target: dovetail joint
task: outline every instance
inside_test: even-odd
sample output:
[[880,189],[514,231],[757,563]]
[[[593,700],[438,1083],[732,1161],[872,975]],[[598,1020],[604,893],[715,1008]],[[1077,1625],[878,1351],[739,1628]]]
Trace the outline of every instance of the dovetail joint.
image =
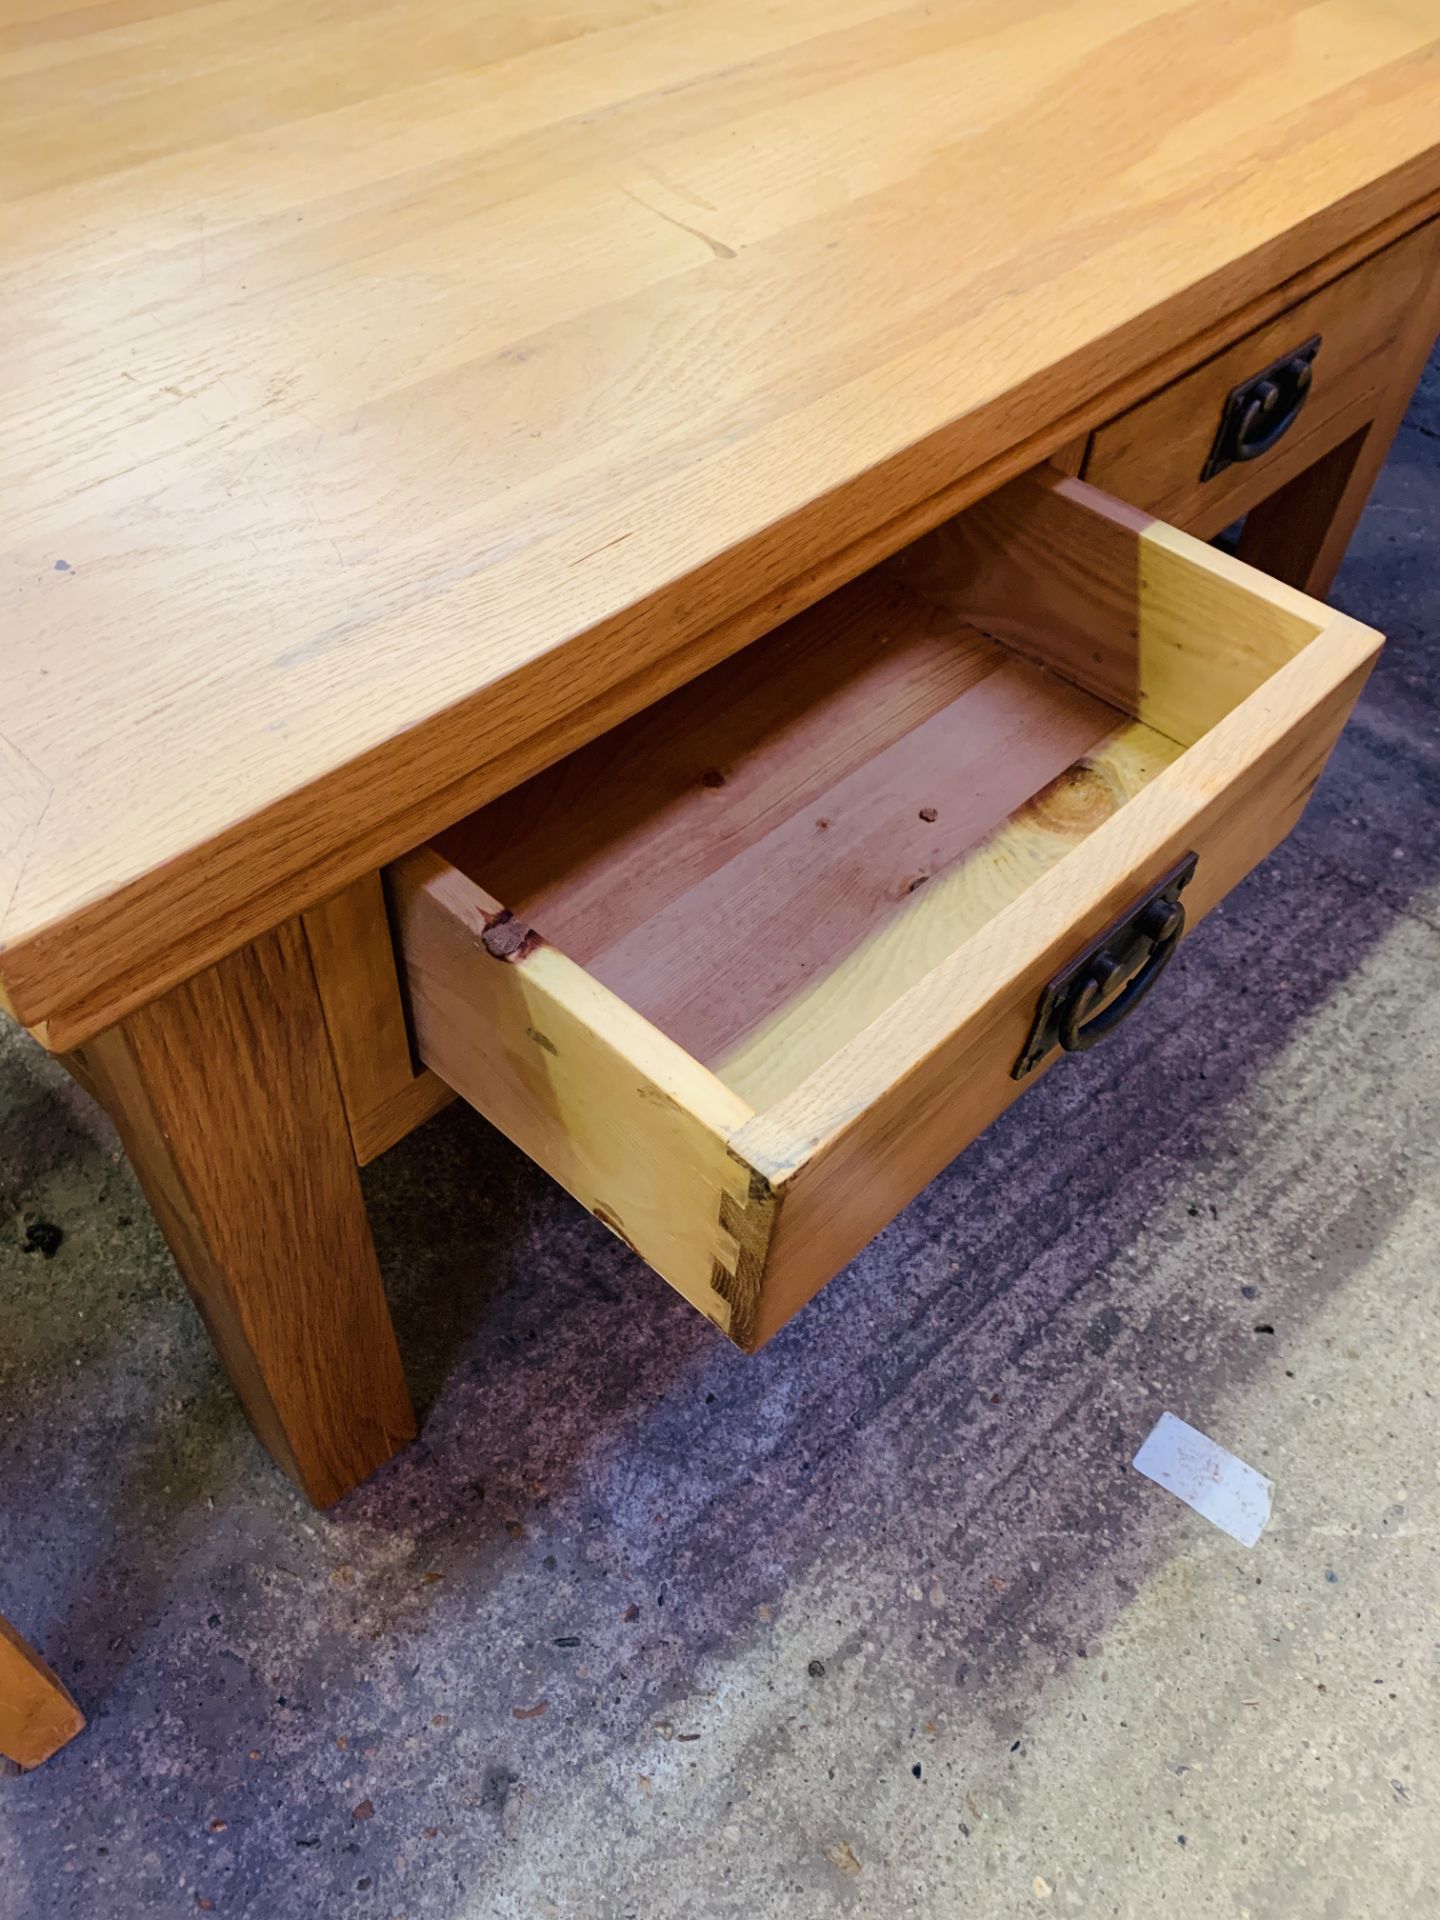
[[769,1248],[781,1197],[764,1176],[746,1164],[747,1192],[743,1200],[728,1191],[721,1194],[719,1215],[720,1225],[737,1246],[733,1268],[717,1257],[712,1264],[712,1286],[730,1309],[729,1336],[740,1349],[753,1352]]

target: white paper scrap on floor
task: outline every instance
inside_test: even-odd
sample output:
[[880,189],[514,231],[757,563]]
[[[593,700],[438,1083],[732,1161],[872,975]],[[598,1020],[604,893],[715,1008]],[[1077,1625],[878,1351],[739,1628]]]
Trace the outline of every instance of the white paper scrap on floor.
[[1264,1475],[1168,1411],[1163,1414],[1133,1459],[1135,1468],[1166,1489],[1248,1549],[1257,1543],[1271,1514],[1273,1483]]

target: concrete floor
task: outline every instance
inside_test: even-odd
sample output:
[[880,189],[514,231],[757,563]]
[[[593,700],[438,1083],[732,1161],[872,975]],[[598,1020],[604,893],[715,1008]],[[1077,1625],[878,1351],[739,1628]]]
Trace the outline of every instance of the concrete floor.
[[[1095,1056],[1061,1066],[945,1175],[757,1359],[746,1361],[473,1115],[452,1110],[372,1168],[365,1179],[403,1346],[426,1416],[422,1442],[326,1518],[312,1515],[252,1443],[111,1135],[53,1065],[9,1031],[0,1048],[0,1605],[50,1653],[91,1714],[90,1731],[42,1771],[0,1781],[0,1913],[6,1920],[185,1914],[688,1920],[920,1920],[1046,1914],[1341,1920],[1440,1914],[1440,1624],[1437,1268],[1440,1264],[1440,363],[1408,421],[1338,588],[1338,602],[1393,635],[1375,682],[1297,836],[1189,941],[1150,1008]],[[1274,1477],[1275,1517],[1248,1553],[1127,1466],[1167,1407]],[[64,1230],[53,1258],[24,1244],[37,1221]]]

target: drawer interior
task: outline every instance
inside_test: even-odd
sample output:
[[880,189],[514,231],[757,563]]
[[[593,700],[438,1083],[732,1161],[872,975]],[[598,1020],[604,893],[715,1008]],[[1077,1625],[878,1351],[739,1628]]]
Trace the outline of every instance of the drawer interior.
[[[1082,553],[1046,552],[1033,505],[1020,523],[986,539],[983,511],[964,518],[470,817],[436,843],[446,860],[645,1017],[757,1110],[782,1098],[1096,830],[1315,634],[1310,602],[1289,620],[1272,595],[1258,606],[1237,594],[1218,620],[1159,602],[1145,610],[1152,627],[1104,631],[1115,588],[1089,522]],[[1079,621],[1068,628],[1059,592],[1078,558]],[[1183,658],[1153,629],[1183,615]],[[1047,586],[1026,581],[1029,567],[1046,569]]]
[[745,1348],[756,1347],[1015,1097],[1035,1013],[1052,978],[1187,863],[1186,913],[1197,919],[1289,831],[1370,668],[1380,636],[1077,480],[1029,474],[737,655],[472,815],[389,870],[389,887],[412,1027],[421,1059],[483,1112]]
[[924,598],[900,572],[870,575],[475,815],[436,843],[451,862],[758,1108],[781,1098],[1133,796],[1182,751],[1176,740]]

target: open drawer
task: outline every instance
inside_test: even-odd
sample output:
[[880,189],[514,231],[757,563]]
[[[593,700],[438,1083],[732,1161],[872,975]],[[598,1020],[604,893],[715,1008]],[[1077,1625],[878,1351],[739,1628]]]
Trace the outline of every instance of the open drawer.
[[[1141,996],[1189,923],[1233,887],[1292,827],[1376,655],[1380,636],[1080,482],[1044,472],[1024,477],[689,685],[477,813],[389,870],[390,893],[419,1055],[746,1350],[766,1339],[1068,1045],[1081,1050]],[[1144,1019],[1164,1020],[1163,987]]]

